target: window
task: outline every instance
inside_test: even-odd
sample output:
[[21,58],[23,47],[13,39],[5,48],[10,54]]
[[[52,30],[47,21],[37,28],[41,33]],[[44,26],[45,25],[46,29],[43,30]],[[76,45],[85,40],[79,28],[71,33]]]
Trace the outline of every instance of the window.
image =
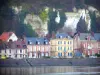
[[61,57],[62,55],[62,53],[58,53],[58,56]]
[[58,41],[58,44],[62,44],[62,41]]
[[21,46],[19,45],[17,45],[17,48],[21,48]]
[[69,45],[69,40],[68,43]]
[[22,56],[25,57],[25,55]]
[[11,49],[9,51],[11,54]]
[[8,56],[11,57],[11,55]]
[[64,41],[64,44],[66,44],[66,41]]
[[72,53],[68,53],[68,56],[72,56]]
[[5,52],[6,54],[6,49]]
[[15,56],[17,59],[17,54]]
[[32,57],[34,57],[34,52],[32,52]]
[[66,47],[64,47],[64,52],[66,52]]
[[6,55],[5,56],[6,58]]
[[69,52],[68,55],[69,57]]
[[20,57],[22,57],[22,54],[20,54]]
[[20,53],[22,53],[22,49],[20,49]]
[[72,56],[72,53],[70,53],[70,56]]
[[60,48],[58,46],[58,50],[60,50]]
[[62,47],[58,47],[58,50],[62,50]]
[[66,52],[64,52],[64,57],[66,57]]
[[69,51],[69,46],[68,49]]

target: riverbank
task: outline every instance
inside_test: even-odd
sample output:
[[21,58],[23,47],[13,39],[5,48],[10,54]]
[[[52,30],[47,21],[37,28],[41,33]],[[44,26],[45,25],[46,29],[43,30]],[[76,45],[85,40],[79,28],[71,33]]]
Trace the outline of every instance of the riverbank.
[[42,66],[100,66],[100,58],[70,58],[64,59],[60,58],[62,59],[54,58],[38,58],[36,59],[32,58],[28,58],[26,59],[11,59],[1,60],[0,58],[0,67],[27,67]]

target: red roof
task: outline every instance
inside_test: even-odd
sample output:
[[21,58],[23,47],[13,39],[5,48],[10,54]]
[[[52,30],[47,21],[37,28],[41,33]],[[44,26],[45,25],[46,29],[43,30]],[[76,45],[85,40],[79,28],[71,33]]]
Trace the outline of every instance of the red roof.
[[9,38],[13,33],[14,32],[3,32],[1,36],[0,37],[1,40],[3,41],[7,41]]

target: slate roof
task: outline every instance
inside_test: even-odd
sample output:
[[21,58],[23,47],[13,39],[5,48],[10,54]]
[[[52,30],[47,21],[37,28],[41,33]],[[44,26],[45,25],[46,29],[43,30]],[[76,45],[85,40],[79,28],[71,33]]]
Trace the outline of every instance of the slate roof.
[[100,33],[95,33],[94,36],[95,39],[100,41]]
[[47,44],[49,44],[49,41],[47,39],[43,38],[37,38],[31,37],[27,37],[26,40],[27,44],[36,44],[34,45],[38,44],[42,45]]
[[66,33],[58,33],[57,35],[56,33],[56,38],[64,38],[73,39]]
[[88,36],[91,36],[91,40],[98,40],[96,41],[100,40],[100,33],[94,33],[94,36],[91,35],[91,33],[80,33],[80,37],[79,35],[80,40],[86,40],[84,39]]

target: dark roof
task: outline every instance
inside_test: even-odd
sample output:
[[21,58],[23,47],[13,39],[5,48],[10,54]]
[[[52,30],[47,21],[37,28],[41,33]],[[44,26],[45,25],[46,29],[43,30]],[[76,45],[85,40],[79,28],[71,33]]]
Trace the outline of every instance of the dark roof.
[[31,37],[27,37],[26,39],[27,45],[28,43],[33,44],[42,44],[40,45],[44,44],[42,45],[46,44],[46,41],[49,45],[49,41],[45,38],[37,38]]
[[91,36],[91,40],[100,40],[100,33],[94,33],[94,36],[91,35],[91,33],[80,33],[80,37],[79,35],[80,40],[86,40],[84,39],[88,36]]
[[56,33],[56,38],[66,38],[71,39],[71,37],[66,33],[58,33],[57,35]]

